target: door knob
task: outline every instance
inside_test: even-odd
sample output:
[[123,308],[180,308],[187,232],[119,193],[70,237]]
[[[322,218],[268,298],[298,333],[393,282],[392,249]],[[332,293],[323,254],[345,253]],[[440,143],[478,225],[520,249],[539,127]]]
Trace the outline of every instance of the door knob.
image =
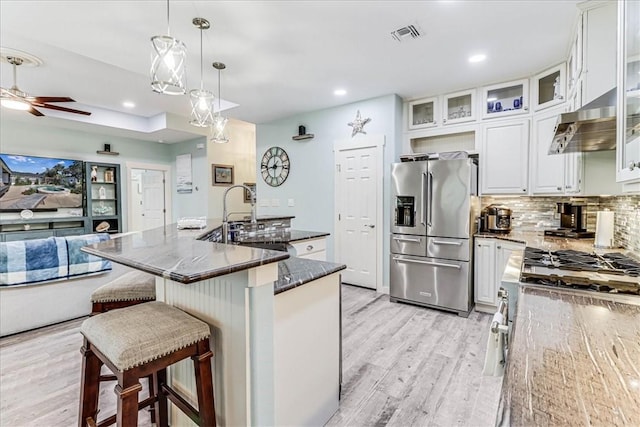
[[365,227],[368,227],[372,229],[376,227],[375,226],[374,224],[368,224],[370,225],[365,225]]

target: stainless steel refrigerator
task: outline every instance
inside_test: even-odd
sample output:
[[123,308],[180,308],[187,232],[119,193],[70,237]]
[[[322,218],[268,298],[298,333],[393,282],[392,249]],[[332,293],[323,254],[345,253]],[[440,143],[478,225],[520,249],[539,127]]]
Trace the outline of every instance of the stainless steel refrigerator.
[[392,209],[390,277],[390,293],[391,301],[405,302],[452,311],[467,317],[473,305],[472,237],[475,231],[480,205],[477,195],[477,166],[472,159],[464,159],[411,161],[393,164],[391,174]]

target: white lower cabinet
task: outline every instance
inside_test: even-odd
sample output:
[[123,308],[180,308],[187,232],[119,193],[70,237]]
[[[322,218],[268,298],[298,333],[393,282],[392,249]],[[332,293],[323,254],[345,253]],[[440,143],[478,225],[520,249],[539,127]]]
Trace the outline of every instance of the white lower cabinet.
[[558,116],[566,110],[564,106],[535,114],[533,120],[531,150],[531,194],[546,194],[559,195],[580,193],[581,189],[582,166],[581,153],[549,154],[548,150],[554,135]]
[[485,238],[475,238],[474,243],[474,292],[475,306],[477,311],[492,313],[496,311],[498,302],[497,294],[505,268],[511,255],[515,251],[519,251],[524,250],[525,245],[521,243],[512,242],[499,239]]
[[481,184],[482,194],[517,194],[522,195],[527,194],[528,184],[529,123],[529,119],[521,119],[484,124],[482,128],[482,138],[480,158]]
[[322,238],[310,239],[291,243],[289,252],[292,252],[292,255],[300,258],[311,259],[321,261],[326,261],[326,237],[320,237]]

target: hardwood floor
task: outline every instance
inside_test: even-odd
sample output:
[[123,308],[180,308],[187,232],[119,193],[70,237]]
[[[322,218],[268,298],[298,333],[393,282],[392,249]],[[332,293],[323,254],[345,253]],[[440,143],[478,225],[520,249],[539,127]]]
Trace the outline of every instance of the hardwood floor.
[[[340,408],[327,425],[332,426],[455,426],[488,426],[494,424],[502,378],[482,377],[481,372],[491,316],[474,312],[466,319],[445,312],[389,302],[389,297],[366,289],[345,285],[343,289],[343,384]],[[82,319],[0,339],[0,427],[41,426],[71,426],[77,424],[77,417],[81,358],[79,352],[82,341],[79,331]],[[101,415],[108,416],[116,408],[112,383],[105,383],[101,390]],[[151,426],[147,413],[140,413],[140,426]]]

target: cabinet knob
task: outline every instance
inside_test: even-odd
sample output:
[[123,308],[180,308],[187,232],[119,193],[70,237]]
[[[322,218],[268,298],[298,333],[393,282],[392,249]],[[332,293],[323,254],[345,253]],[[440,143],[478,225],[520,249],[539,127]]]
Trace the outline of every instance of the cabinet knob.
[[557,190],[560,191],[562,190],[562,187],[557,187]]
[[447,119],[443,119],[443,123],[446,123],[447,121]]
[[567,189],[571,189],[573,187],[571,185],[567,185],[566,187]]
[[525,192],[527,191],[526,188],[523,188],[522,191]]
[[634,170],[635,167],[639,165],[636,162],[632,161],[629,163],[629,168],[630,170]]
[[499,245],[498,244],[497,249],[501,249],[501,246]]
[[313,249],[313,245],[309,245],[306,247],[307,251],[311,251]]

